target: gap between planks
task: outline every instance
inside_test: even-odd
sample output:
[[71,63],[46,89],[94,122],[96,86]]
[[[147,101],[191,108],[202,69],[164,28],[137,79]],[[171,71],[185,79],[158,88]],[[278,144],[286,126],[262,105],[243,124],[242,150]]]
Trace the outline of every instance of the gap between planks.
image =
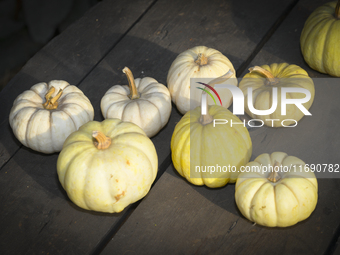
[[[138,18],[128,29],[124,32],[112,46],[108,49],[98,61],[88,72],[84,77],[80,79],[80,80],[75,86],[79,87],[79,86],[90,74],[103,60],[122,40],[131,30],[145,15],[154,5],[158,0],[154,0],[149,6]],[[0,172],[7,164],[18,152],[23,146],[21,143],[20,145],[16,151],[10,156],[8,160],[3,163],[0,168]]]
[[[295,0],[288,6],[270,28],[265,34],[249,56],[240,66],[236,71],[237,77],[244,72],[251,62],[267,42],[286,18],[296,5],[299,0]],[[92,255],[96,255],[100,254],[109,242],[113,239],[115,235],[123,225],[128,219],[133,212],[143,200],[143,198],[135,203],[129,206],[129,207],[122,217],[111,228],[108,232],[102,239],[90,254]],[[149,191],[150,192],[152,188],[160,178],[167,168],[172,164],[171,157],[171,152],[161,164],[158,170],[157,176]],[[134,25],[138,23],[153,6],[158,0],[155,0],[139,18],[114,45],[109,52],[122,40],[133,27]],[[335,244],[331,243],[329,249],[333,250],[337,240],[333,243]],[[95,65],[91,70],[81,81],[83,81],[88,75],[95,67]],[[108,53],[101,59],[102,60]]]

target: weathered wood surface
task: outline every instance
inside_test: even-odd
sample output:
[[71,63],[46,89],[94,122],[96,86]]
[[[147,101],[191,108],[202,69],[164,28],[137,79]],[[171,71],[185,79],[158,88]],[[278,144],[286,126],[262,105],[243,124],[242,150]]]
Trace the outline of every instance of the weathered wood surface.
[[[3,195],[0,199],[0,250],[8,254],[37,253],[64,254],[98,254],[111,238],[103,253],[115,254],[138,253],[153,254],[232,253],[252,252],[321,253],[327,246],[326,241],[330,242],[336,228],[331,222],[339,223],[339,190],[337,180],[320,180],[320,199],[317,209],[309,220],[288,229],[270,229],[254,226],[240,215],[234,203],[234,184],[215,190],[190,185],[178,175],[170,163],[170,140],[174,127],[181,117],[174,106],[168,125],[153,139],[159,158],[159,179],[148,195],[128,218],[136,204],[119,214],[107,214],[90,212],[80,209],[70,202],[58,181],[55,166],[58,155],[43,155],[21,146],[12,134],[7,119],[14,97],[37,82],[61,78],[79,86],[90,99],[95,109],[95,120],[102,120],[100,101],[105,92],[114,84],[127,84],[126,79],[121,71],[126,65],[132,70],[136,78],[150,76],[165,84],[168,69],[178,53],[197,45],[205,45],[219,50],[227,56],[241,75],[255,55],[254,64],[263,56],[263,64],[274,60],[274,56],[281,56],[283,60],[298,64],[301,59],[298,46],[291,47],[293,53],[277,55],[275,44],[279,41],[278,47],[286,47],[291,44],[277,39],[290,35],[291,24],[300,24],[296,33],[301,33],[301,24],[318,3],[299,3],[287,17],[296,1],[233,1],[196,1],[112,1],[106,0],[95,7],[82,19],[40,51],[10,83],[0,94],[1,113],[0,117],[1,129],[5,131],[0,137],[1,152],[0,191]],[[259,153],[283,149],[306,160],[303,152],[321,144],[330,152],[323,163],[339,163],[334,152],[322,143],[322,138],[330,139],[330,133],[322,130],[322,135],[311,141],[311,132],[301,139],[300,132],[304,126],[299,126],[294,133],[265,128],[251,131],[254,147],[253,159]],[[328,100],[337,94],[327,94],[317,97],[313,107],[317,104],[328,104],[334,117],[340,105],[335,101],[329,104]],[[303,124],[313,123],[313,118],[305,118]],[[338,146],[339,139],[334,136],[332,146]],[[322,115],[323,120],[331,122],[331,116]],[[267,245],[271,238],[276,240],[275,245]],[[287,18],[271,38],[279,23]],[[315,156],[321,149],[314,149],[311,155]],[[263,45],[270,38],[268,42],[260,53],[256,55]],[[334,118],[332,125],[340,125]],[[319,131],[323,127],[319,125],[314,130]],[[312,117],[323,112],[317,110]],[[296,34],[292,43],[297,43]],[[301,141],[300,145],[295,144],[297,140]],[[267,58],[263,52],[269,52]]]
[[[93,35],[85,33],[84,37],[78,32],[79,40],[72,37],[70,41],[82,44],[84,59],[68,62],[77,50],[72,48],[59,52],[58,48],[69,47],[61,44],[77,31],[71,30],[63,37],[55,39],[32,59],[18,76],[13,79],[9,87],[0,94],[5,98],[10,92],[27,89],[33,84],[42,80],[60,79],[60,75],[71,83],[78,85],[90,99],[95,109],[95,120],[102,120],[99,106],[101,97],[113,84],[126,84],[125,76],[120,72],[124,66],[129,66],[136,77],[151,76],[165,84],[167,70],[179,52],[198,44],[211,44],[210,47],[218,48],[239,65],[246,60],[258,43],[289,3],[275,5],[277,10],[268,15],[257,33],[253,32],[254,27],[248,27],[243,17],[234,17],[231,5],[215,2],[207,17],[197,13],[205,7],[203,2],[169,4],[165,1],[159,1],[143,14],[143,18],[127,33],[122,37],[120,31],[115,33],[114,28],[106,37],[114,37],[102,47],[97,41],[91,42]],[[0,249],[10,254],[31,253],[54,253],[83,254],[99,250],[105,241],[121,222],[129,211],[111,215],[84,211],[78,208],[70,202],[58,182],[55,166],[58,154],[44,155],[20,146],[11,133],[7,121],[8,115],[3,117],[7,132],[8,140],[0,139],[10,148],[16,148],[15,156],[10,150],[10,158],[0,171],[1,193],[4,195],[0,202],[0,208],[2,213]],[[171,134],[177,121],[181,117],[174,108],[169,123],[153,140],[159,156],[160,171],[169,165],[170,144]],[[89,13],[85,21],[76,23],[80,30],[88,27],[86,23],[95,20],[100,21],[101,14],[108,16],[107,12],[113,8],[111,2],[103,2],[94,14]],[[236,47],[232,44],[219,46],[220,40],[226,41],[234,39],[243,47],[241,53],[234,56]],[[205,23],[213,23],[217,37],[211,42],[211,34],[206,35],[208,28]],[[257,15],[253,13],[253,5],[244,13],[255,22]],[[224,30],[225,19],[236,21],[232,27]],[[7,98],[6,110],[8,114],[14,96]],[[114,25],[111,21],[100,23],[105,29]],[[142,12],[149,6],[139,4],[134,6]],[[239,23],[245,27],[239,30]],[[260,14],[264,14],[265,10],[259,10]],[[99,32],[92,27],[93,33]],[[35,68],[41,66],[41,72]],[[222,6],[226,11],[219,11]],[[26,83],[21,85],[25,77]],[[63,43],[69,46],[69,41]],[[129,8],[122,11],[127,13]],[[105,42],[106,36],[101,37]],[[118,22],[117,28],[122,25]]]
[[38,82],[48,82],[54,79],[65,80],[74,85],[78,85],[86,76],[110,50],[118,42],[123,38],[126,33],[152,4],[152,0],[144,0],[140,1],[130,0],[126,2],[122,1],[107,1],[101,2],[88,11],[83,18],[78,21],[60,35],[55,38],[36,54],[6,86],[0,94],[0,128],[2,132],[0,134],[0,168],[4,164],[14,155],[21,145],[15,138],[8,123],[8,116],[14,100],[18,95]]
[[[334,254],[340,251],[336,246],[339,235],[340,213],[340,179],[318,179],[319,189],[319,196],[317,208],[308,219],[289,228],[268,228],[255,225],[243,217],[237,208],[234,199],[235,186],[231,184],[219,189],[212,189],[191,185],[178,175],[172,164],[155,185],[151,193],[141,203],[105,248],[102,254],[109,254],[113,252],[124,254],[152,254],[155,250],[159,254],[163,253],[168,254]],[[317,81],[315,101],[311,109],[312,117],[306,117],[294,128],[278,129],[268,128],[252,129],[250,133],[253,143],[253,154],[252,159],[263,153],[270,153],[276,151],[283,151],[301,158],[309,164],[326,163],[340,163],[340,157],[337,152],[340,145],[340,137],[337,131],[340,126],[340,121],[336,116],[340,106],[337,96],[340,92],[340,87],[332,85],[323,86]],[[309,1],[301,0],[293,9],[282,24],[272,36],[248,66],[284,62],[296,64],[307,70],[311,77],[318,78],[328,77],[309,68],[304,61],[299,48],[299,38],[305,21],[311,12],[322,3],[318,1]],[[243,76],[248,70],[240,72]]]

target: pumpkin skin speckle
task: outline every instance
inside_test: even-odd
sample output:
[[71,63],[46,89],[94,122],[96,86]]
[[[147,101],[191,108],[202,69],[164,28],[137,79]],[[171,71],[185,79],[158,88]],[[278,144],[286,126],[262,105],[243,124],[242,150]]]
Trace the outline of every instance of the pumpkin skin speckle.
[[[57,165],[57,171],[59,180],[69,197],[75,204],[84,209],[96,211],[113,213],[122,211],[126,206],[137,201],[145,196],[148,192],[157,175],[158,163],[157,153],[152,142],[146,135],[144,131],[135,124],[128,122],[124,122],[118,119],[107,119],[102,122],[92,121],[82,126],[68,137],[58,158]],[[96,145],[92,136],[93,131],[98,131],[106,136],[111,138],[111,143],[104,149],[99,149],[101,145]]]
[[[237,206],[241,212],[247,219],[260,225],[271,227],[288,227],[308,218],[315,208],[318,200],[318,185],[314,173],[305,171],[303,166],[301,172],[299,166],[306,164],[295,156],[289,156],[285,153],[281,152],[275,152],[270,155],[265,153],[260,155],[253,161],[248,163],[246,166],[255,168],[259,170],[258,172],[244,172],[240,174],[237,180],[235,188],[235,198]],[[274,161],[278,166],[287,167],[291,170],[286,173],[281,173],[280,178],[274,182],[268,177],[272,174],[267,171],[261,172],[263,166],[275,166]]]

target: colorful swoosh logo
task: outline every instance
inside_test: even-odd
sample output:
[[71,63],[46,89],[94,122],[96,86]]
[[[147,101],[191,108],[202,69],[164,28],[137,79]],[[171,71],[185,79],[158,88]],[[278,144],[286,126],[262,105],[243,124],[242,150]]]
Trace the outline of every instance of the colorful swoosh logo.
[[[196,82],[198,83],[205,86],[215,93],[219,100],[222,107],[222,102],[220,97],[216,90],[211,86],[207,84],[200,82]],[[202,90],[206,92],[206,93],[210,95],[210,96],[213,100],[216,106],[216,104],[217,104],[215,99],[211,93],[206,89],[205,88],[197,87],[197,88]]]

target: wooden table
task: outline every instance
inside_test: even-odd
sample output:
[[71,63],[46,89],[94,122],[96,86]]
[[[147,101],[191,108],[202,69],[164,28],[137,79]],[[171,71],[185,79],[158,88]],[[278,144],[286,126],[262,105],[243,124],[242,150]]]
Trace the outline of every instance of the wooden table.
[[[153,187],[145,198],[117,214],[109,214],[86,211],[79,208],[70,201],[57,179],[56,166],[58,154],[44,155],[22,146],[14,136],[8,122],[9,113],[15,97],[36,83],[60,78],[79,87],[91,101],[95,110],[95,120],[104,120],[100,111],[100,101],[105,92],[114,84],[127,84],[122,69],[127,65],[137,77],[152,77],[166,85],[167,73],[172,62],[178,54],[191,47],[203,45],[219,50],[230,59],[237,71],[237,77],[243,77],[249,67],[256,65],[286,62],[301,66],[314,78],[329,78],[307,67],[300,52],[299,39],[305,20],[316,7],[328,1],[323,0],[249,1],[197,0],[193,1],[173,0],[142,0],[116,1],[104,0],[95,6],[83,17],[39,51],[9,83],[0,94],[0,193],[0,254],[7,254],[335,254],[340,254],[339,240],[340,230],[340,180],[336,178],[319,179],[319,199],[316,209],[308,219],[289,228],[268,228],[255,225],[243,217],[237,208],[234,199],[235,185],[231,184],[219,189],[212,189],[191,185],[178,175],[171,162],[170,139],[175,126],[182,116],[173,105],[171,117],[166,127],[153,139],[159,158],[159,172]],[[252,159],[265,152],[284,151],[309,163],[340,163],[339,102],[340,86],[326,87],[316,86],[316,96],[311,111],[313,116],[304,118],[295,129],[264,128],[249,130],[254,145]]]

